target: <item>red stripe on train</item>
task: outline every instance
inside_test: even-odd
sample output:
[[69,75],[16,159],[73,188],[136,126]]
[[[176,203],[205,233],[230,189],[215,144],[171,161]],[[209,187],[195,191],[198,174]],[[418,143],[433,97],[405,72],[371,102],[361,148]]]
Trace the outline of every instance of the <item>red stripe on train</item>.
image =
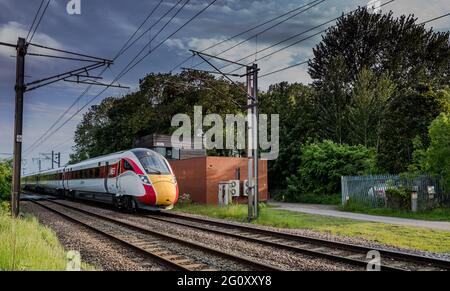
[[[137,197],[137,198],[140,202],[145,204],[154,206],[156,203],[156,195],[155,191],[153,187],[149,185],[144,185],[145,192],[144,196]],[[132,167],[136,174],[141,175],[146,175],[134,161],[128,158],[124,158]]]

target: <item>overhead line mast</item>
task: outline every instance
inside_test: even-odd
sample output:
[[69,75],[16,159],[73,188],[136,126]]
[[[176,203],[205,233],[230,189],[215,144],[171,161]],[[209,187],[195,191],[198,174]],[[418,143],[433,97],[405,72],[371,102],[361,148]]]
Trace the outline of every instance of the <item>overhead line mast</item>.
[[[131,63],[127,64],[123,70],[115,77],[111,84],[118,81],[136,66],[141,63],[144,59],[155,51],[165,43],[169,39],[179,32],[179,31],[185,27],[195,19],[201,14],[214,4],[218,0],[212,0],[210,3],[194,15],[182,25],[163,40],[156,45],[152,50],[148,52],[130,67],[129,67]],[[106,86],[106,88],[94,96],[92,98],[73,114],[64,122],[58,127],[56,129],[49,133],[47,139],[50,137],[63,127],[71,120],[80,112],[90,104],[102,94],[111,86]],[[37,146],[37,147],[41,145],[46,140],[41,140]]]
[[[33,144],[24,151],[29,152],[39,147],[43,143],[51,136],[57,131],[70,121],[75,115],[70,116],[69,119],[64,122],[55,130],[53,130],[57,125],[69,112],[78,102],[90,89],[92,84],[90,84],[63,113],[59,117]],[[135,39],[133,39],[139,31],[145,24],[160,6],[162,2],[161,0],[151,11],[140,25],[124,44],[114,57],[113,61],[117,60],[121,56],[133,45],[140,39],[145,35],[145,32],[141,34]],[[181,2],[181,0],[175,4],[158,19],[155,23],[150,26],[150,29],[156,25]],[[110,87],[114,87],[112,84],[116,81],[112,81],[111,86],[106,86],[105,90],[100,93],[100,94]],[[99,76],[103,75],[107,68],[105,68],[100,72]],[[75,113],[77,114],[82,110],[79,110]],[[79,56],[85,57],[83,54]],[[97,98],[98,94],[94,99]],[[130,64],[126,65],[129,66]]]
[[[19,211],[20,190],[21,176],[22,151],[23,135],[23,117],[24,93],[68,78],[76,77],[77,79],[86,77],[91,78],[89,72],[103,66],[109,66],[114,63],[110,60],[84,55],[83,56],[88,58],[95,59],[95,63],[87,66],[56,75],[48,77],[25,84],[25,59],[29,45],[24,38],[19,37],[16,45],[0,41],[0,45],[16,48],[16,72],[15,95],[15,111],[14,132],[13,169],[13,173],[11,191],[11,212],[14,217],[18,217]],[[82,56],[81,54],[65,51],[65,53]],[[95,85],[101,85],[101,83],[95,83]],[[36,53],[34,56],[38,56]],[[29,88],[26,86],[32,86]]]
[[[191,50],[193,54],[199,57],[213,68],[220,74],[240,89],[241,87],[232,80],[230,79],[229,75],[223,72],[209,60],[214,59],[234,64],[246,69],[245,74],[239,76],[242,77],[246,77],[246,89],[242,92],[246,95],[247,105],[240,105],[241,108],[247,109],[247,145],[248,167],[248,180],[250,192],[248,196],[248,217],[249,221],[257,219],[259,215],[259,147],[258,124],[259,114],[258,110],[259,106],[258,97],[258,75],[259,69],[257,64],[253,64],[250,66],[242,64],[220,57],[213,56],[199,51]],[[188,69],[192,71],[198,71],[194,69]],[[197,70],[200,72],[205,72],[201,70]]]

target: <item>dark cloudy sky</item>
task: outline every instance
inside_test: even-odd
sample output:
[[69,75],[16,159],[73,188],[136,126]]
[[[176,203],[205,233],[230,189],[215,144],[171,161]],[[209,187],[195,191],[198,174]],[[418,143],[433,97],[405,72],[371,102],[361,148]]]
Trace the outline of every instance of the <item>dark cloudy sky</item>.
[[[68,15],[66,8],[67,0],[53,0],[32,42],[59,48],[108,58],[112,58],[160,0],[81,0],[81,15]],[[190,55],[188,49],[202,49],[274,17],[307,3],[313,0],[218,0],[214,5],[160,47],[119,81],[136,89],[139,78],[150,72],[168,72],[175,65]],[[62,82],[27,93],[25,97],[24,144],[25,150],[50,127],[84,90],[85,86]],[[228,58],[236,60],[274,43],[361,6],[367,5],[368,0],[327,0],[319,5],[273,29],[223,55]],[[14,90],[15,68],[14,49],[0,47],[0,154],[11,153],[14,110]],[[25,37],[41,0],[0,0],[0,42],[16,42],[19,36]],[[39,147],[25,154],[27,172],[35,171],[37,167],[31,160],[41,152],[62,151],[63,163],[67,162],[71,149],[74,130],[83,115],[79,114]],[[385,7],[383,11],[392,10],[397,15],[414,13],[422,21],[450,12],[450,0],[397,0]],[[320,40],[318,36],[258,62],[263,72],[268,72],[300,62],[311,56],[313,46]],[[80,66],[77,62],[53,60],[28,56],[26,66],[26,81],[30,81]],[[185,7],[151,44],[155,46],[212,0],[191,0]],[[111,80],[156,33],[174,12],[168,16],[131,49],[119,58],[114,66],[104,74],[105,81]],[[269,84],[285,80],[309,83],[309,78],[304,65],[261,80],[261,88],[266,89]],[[180,0],[165,0],[144,28],[148,28],[166,11]],[[64,120],[94,97],[102,88],[93,88],[75,106]],[[208,51],[213,55],[257,32],[253,31],[241,37]],[[428,24],[438,30],[445,31],[450,29],[450,17]],[[110,89],[92,102],[97,103],[107,96],[116,96],[130,91]],[[196,59],[185,64],[189,66],[199,63]],[[261,57],[273,50],[257,55]]]

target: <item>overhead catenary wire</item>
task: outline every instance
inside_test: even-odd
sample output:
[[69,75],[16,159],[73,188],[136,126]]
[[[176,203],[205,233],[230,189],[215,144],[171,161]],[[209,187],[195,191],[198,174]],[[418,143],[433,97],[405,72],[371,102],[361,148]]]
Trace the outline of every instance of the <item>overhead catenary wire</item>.
[[141,62],[149,55],[158,48],[169,39],[176,34],[182,29],[196,18],[211,6],[216,2],[218,1],[216,0],[212,0],[207,6],[198,12],[180,27],[175,31],[171,34],[164,40],[157,45],[155,46],[153,50],[149,52],[136,62],[133,66],[128,69],[127,70],[124,74],[126,74],[131,70],[137,65]]
[[[135,37],[138,32],[145,24],[160,6],[163,2],[165,0],[160,0],[159,2],[151,11],[140,25],[125,43],[114,58],[115,59],[116,59],[126,51],[125,47],[126,48],[128,49],[129,47],[128,45],[133,38]],[[136,39],[138,40],[143,36],[139,37]]]
[[[35,142],[25,150],[25,153],[30,151],[41,141],[45,138],[47,134],[51,132],[57,125],[76,105],[89,91],[92,87],[92,85],[89,85],[74,101],[59,117],[39,138],[35,140]],[[141,24],[135,31],[128,39],[121,48],[115,56],[113,60],[114,62],[118,58],[124,53],[124,49],[130,42],[141,28],[145,25],[152,15],[153,15],[160,5],[162,1],[160,1],[150,12]],[[59,49],[51,48],[44,46],[31,43],[30,45],[55,51],[59,52],[68,53],[67,51]],[[96,59],[97,58],[82,54],[74,54],[78,56],[92,58]],[[102,76],[108,67],[106,67],[100,72],[99,76]],[[139,40],[139,37],[136,39]]]
[[51,47],[46,46],[30,42],[30,43],[27,44],[30,46],[44,49],[54,51],[63,53],[77,56],[96,60],[101,61],[106,61],[113,62],[113,60],[109,60],[102,58],[97,57],[79,53],[77,53],[69,51]]
[[[121,78],[127,73],[146,58],[147,56],[151,54],[169,39],[179,32],[179,31],[185,27],[215,3],[218,0],[213,0],[205,7],[198,12],[182,25],[176,30],[159,43],[151,52],[149,52],[142,58],[125,72],[125,74],[121,72],[119,73],[120,77],[116,77],[111,83],[111,85],[113,84]],[[35,148],[39,147],[42,143],[46,141],[69,122],[79,113],[90,104],[106,91],[110,87],[106,87],[100,92],[94,96],[86,103],[73,114],[63,123],[58,127],[48,134],[47,138],[38,143]]]
[[450,16],[450,13],[446,13],[446,14],[439,16],[423,22],[419,24],[422,25],[427,24],[431,22],[433,22],[440,19]]
[[[311,60],[309,58],[308,60],[297,63],[293,65],[288,66],[262,75],[259,77],[262,78],[281,72],[292,68],[306,64]],[[450,13],[448,13],[431,19],[423,22],[419,23],[419,25],[424,25],[435,21],[446,17],[450,16]]]
[[[125,46],[122,50],[122,54],[125,52],[132,46],[140,39],[143,37],[150,31],[159,23],[171,12],[184,0],[179,0],[178,2],[171,6],[171,8],[164,13],[164,14],[160,16],[158,20],[152,25],[149,28],[142,32],[138,38],[128,45]],[[146,46],[144,47],[142,51],[146,49],[151,43],[161,32],[166,27],[168,23],[170,23],[173,19],[190,1],[191,0],[187,0],[177,11],[175,15],[173,15],[163,28],[160,29],[159,32],[148,41]]]
[[[206,51],[225,43],[230,41],[247,33],[254,30],[266,25],[283,17],[299,10],[304,8],[309,4],[304,4],[300,6],[286,12],[280,15],[265,21],[250,28],[234,35],[224,40],[220,41],[201,50],[200,52],[206,52]],[[191,55],[175,66],[169,71],[172,72],[185,64],[195,56]]]
[[[193,53],[197,55],[207,63],[214,69],[230,82],[232,84],[238,88],[244,93],[247,98],[254,100],[254,97],[248,94],[248,92],[244,89],[242,88],[228,76],[228,74],[223,73],[221,70],[207,59],[206,58],[204,53],[196,52],[198,51],[193,51]],[[222,59],[226,61],[228,60]],[[214,57],[217,58],[219,57]],[[221,59],[223,58],[218,58]]]
[[259,76],[259,78],[263,78],[280,72],[296,67],[306,64],[310,61],[308,60],[292,65],[279,69],[276,70],[268,73],[262,74],[264,75]]
[[[282,24],[295,17],[313,8],[326,1],[327,0],[315,0],[305,5],[305,6],[309,6],[304,9],[292,15],[287,18],[280,21],[249,37],[239,42],[224,50],[223,50],[217,54],[213,55],[216,57],[221,55],[232,50],[237,47],[253,39],[258,37],[258,36],[267,32]],[[190,68],[195,68],[205,63],[204,61],[197,64]]]
[[85,59],[68,57],[53,55],[44,54],[32,53],[27,53],[28,56],[45,57],[49,58],[53,58],[60,59],[77,61],[86,62],[91,62],[95,63],[99,61],[89,59]]
[[[328,24],[333,22],[345,16],[357,11],[362,8],[358,7],[358,8],[343,14],[339,16],[319,24],[282,40],[276,43],[266,47],[254,53],[252,53],[237,60],[239,62],[249,58],[255,55],[255,54],[259,54],[279,45],[283,43],[287,42],[314,30]],[[308,40],[325,32],[329,29],[326,28],[305,38],[299,40],[289,45],[275,51],[265,56],[259,57],[259,60],[264,59],[273,55],[307,40]],[[395,1],[396,0],[390,0],[380,5],[380,8],[385,6]],[[219,69],[223,69],[231,65],[225,65]],[[231,74],[239,69],[236,69],[230,72]]]
[[[182,6],[178,8],[174,15],[171,16],[171,17],[147,43],[135,56],[132,60],[125,68],[124,70],[128,69],[129,66],[150,46],[151,42],[157,38],[161,33],[172,21],[183,9],[190,1],[191,0],[187,0]],[[170,12],[184,0],[179,0],[176,4],[172,6],[172,8],[163,15],[159,20],[159,21],[163,19]],[[118,77],[121,78],[121,76]]]
[[48,0],[48,1],[38,21],[36,25],[32,34],[31,35],[29,42],[31,42],[33,39],[40,24],[45,15],[46,12],[51,1],[52,0]]
[[[33,147],[37,147],[41,145],[45,141],[44,137],[48,135],[51,131],[67,114],[88,91],[93,84],[88,84],[90,85],[75,101],[51,127],[41,136],[40,141],[37,140],[33,145],[29,147],[26,152],[32,151]],[[123,47],[119,51],[115,58],[116,59],[126,51],[130,46],[126,47],[131,40],[150,17],[148,16],[140,27],[136,31],[127,41]],[[151,27],[153,27],[160,22],[184,0],[180,0],[175,4],[154,23]],[[164,25],[154,37],[155,39],[163,30],[185,6],[191,0],[187,0],[181,8],[179,8],[176,14],[172,16],[170,20]],[[145,45],[144,48],[135,56],[131,62],[129,62],[123,71],[130,66],[132,62],[136,60],[142,53],[146,47]],[[112,82],[110,85],[106,85],[104,90],[99,93],[101,94],[112,86]],[[142,37],[146,33],[142,33],[131,45],[132,45]],[[100,76],[105,72],[107,68],[105,68],[100,74]],[[150,14],[151,16],[156,9],[153,9]],[[118,76],[120,77],[114,79],[119,79],[123,76]],[[158,3],[157,7],[160,5]],[[69,118],[72,119],[73,117]]]
[[28,40],[29,37],[31,32],[32,31],[38,16],[40,11],[41,11],[43,5],[45,0],[41,0],[40,6],[39,7],[35,15],[32,23],[28,31],[27,35],[25,39]]

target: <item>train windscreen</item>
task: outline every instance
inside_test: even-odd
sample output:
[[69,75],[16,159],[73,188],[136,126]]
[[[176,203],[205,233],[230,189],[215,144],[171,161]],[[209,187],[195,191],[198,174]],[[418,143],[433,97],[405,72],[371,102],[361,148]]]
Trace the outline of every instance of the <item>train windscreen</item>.
[[133,152],[137,157],[141,163],[148,175],[149,174],[155,174],[164,175],[171,174],[168,166],[162,157],[157,154],[153,152],[149,151],[133,151]]

